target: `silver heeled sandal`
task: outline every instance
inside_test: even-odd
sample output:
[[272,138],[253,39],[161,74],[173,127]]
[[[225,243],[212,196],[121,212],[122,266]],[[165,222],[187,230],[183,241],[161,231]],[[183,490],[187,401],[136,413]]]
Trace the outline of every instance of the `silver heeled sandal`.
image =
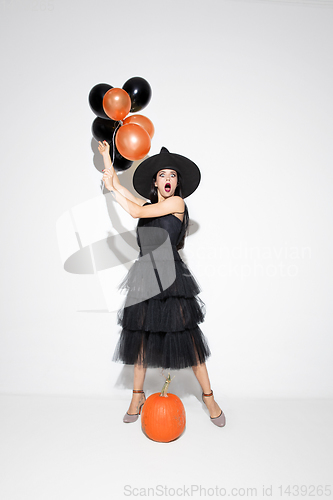
[[138,404],[137,409],[137,413],[135,414],[129,414],[127,411],[123,418],[123,422],[126,423],[131,423],[136,421],[141,412],[141,409],[143,405],[145,402],[146,398],[143,390],[133,390],[133,393],[143,393],[144,395],[144,401]]
[[[210,417],[211,422],[215,425],[220,427],[224,427],[226,423],[226,419],[224,414],[222,410],[219,416],[215,417]],[[207,407],[204,401],[203,397],[213,396],[213,392],[211,389],[211,393],[208,394],[202,393],[202,398],[203,402],[205,405]]]

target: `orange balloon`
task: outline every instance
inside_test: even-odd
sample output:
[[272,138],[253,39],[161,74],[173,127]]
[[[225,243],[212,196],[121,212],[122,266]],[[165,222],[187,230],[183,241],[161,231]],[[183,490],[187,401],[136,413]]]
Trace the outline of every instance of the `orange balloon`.
[[141,159],[145,157],[148,153],[150,149],[151,145],[151,140],[149,135],[147,131],[141,126],[135,123],[129,123],[123,125],[119,128],[115,138],[116,146],[120,154],[125,158],[132,161]]
[[123,120],[121,119],[125,118],[130,111],[131,107],[131,100],[129,94],[121,88],[112,88],[106,92],[103,98],[103,108],[108,117],[116,121]]
[[155,131],[154,126],[150,119],[142,115],[137,114],[129,116],[125,119],[123,123],[124,125],[128,123],[135,123],[143,127],[148,133],[151,139],[153,138],[154,134]]

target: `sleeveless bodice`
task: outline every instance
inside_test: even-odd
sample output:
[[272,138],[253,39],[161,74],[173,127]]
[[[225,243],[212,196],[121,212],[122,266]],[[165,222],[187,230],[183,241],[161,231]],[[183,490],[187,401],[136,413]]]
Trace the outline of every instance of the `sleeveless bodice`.
[[[151,218],[140,218],[137,227],[137,242],[140,249],[140,257],[159,248],[170,248],[170,243],[172,250],[172,259],[181,260],[178,252],[177,247],[183,235],[183,222],[176,216],[172,214],[165,215]],[[166,253],[164,253],[164,257],[167,258]]]

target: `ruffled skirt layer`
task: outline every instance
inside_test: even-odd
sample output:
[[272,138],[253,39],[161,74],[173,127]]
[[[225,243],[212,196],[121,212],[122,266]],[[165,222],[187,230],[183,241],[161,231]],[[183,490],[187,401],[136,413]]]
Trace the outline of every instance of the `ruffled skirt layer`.
[[203,363],[211,354],[207,341],[198,324],[204,321],[205,313],[205,304],[198,296],[201,290],[198,283],[187,266],[180,258],[168,261],[152,262],[148,255],[146,260],[141,258],[134,263],[123,280],[118,286],[118,290],[128,292],[123,305],[119,310],[117,316],[117,323],[123,327],[112,359],[130,365],[138,363],[148,367],[155,367],[179,369]]

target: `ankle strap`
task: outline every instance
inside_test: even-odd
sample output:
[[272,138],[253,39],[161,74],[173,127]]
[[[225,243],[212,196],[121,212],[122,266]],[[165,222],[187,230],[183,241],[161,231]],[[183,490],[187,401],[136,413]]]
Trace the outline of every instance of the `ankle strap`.
[[206,397],[214,395],[213,394],[213,390],[211,390],[211,393],[207,394],[203,393],[203,396],[207,396]]
[[144,391],[142,390],[133,390],[133,393],[144,393]]

